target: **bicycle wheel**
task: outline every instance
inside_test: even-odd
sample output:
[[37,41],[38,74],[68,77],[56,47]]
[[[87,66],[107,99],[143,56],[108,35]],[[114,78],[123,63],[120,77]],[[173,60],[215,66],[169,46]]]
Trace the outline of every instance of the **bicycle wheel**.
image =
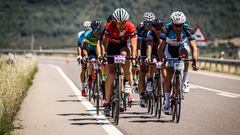
[[159,99],[158,97],[158,104],[159,102],[158,107],[158,118],[162,117],[161,116],[162,109],[164,100],[163,97],[164,99],[163,86],[162,79],[162,75],[160,72],[158,82],[157,84],[158,88],[158,92],[159,96],[158,94]]
[[174,94],[172,95],[174,95],[172,99],[173,99],[172,102],[173,105],[172,110],[173,108],[172,115],[172,120],[174,121],[176,117],[176,123],[178,123],[180,119],[181,109],[181,87],[182,89],[181,84],[182,86],[181,79],[182,81],[181,76],[181,74],[178,74],[174,76],[173,85]]
[[181,111],[181,107],[182,93],[182,80],[181,82],[182,78],[182,77],[180,73],[179,73],[176,79],[177,79],[177,83],[176,87],[177,85],[176,91],[177,89],[176,94],[177,92],[176,99],[176,104],[177,102],[176,111],[176,123],[179,123],[180,119]]
[[123,99],[123,103],[124,111],[128,110],[127,109],[127,93],[122,93],[123,97],[122,95]]
[[159,95],[158,82],[158,78],[156,78],[155,77],[153,86],[154,98],[154,116],[157,117],[159,104]]
[[120,106],[120,94],[122,93],[120,93],[122,90],[122,84],[121,86],[122,82],[121,77],[119,77],[116,85],[117,86],[115,90],[115,96],[114,101],[115,105],[114,110],[114,118],[113,116],[114,120],[114,122],[117,126],[119,121]]
[[96,96],[96,105],[97,115],[99,115],[99,109],[100,103],[99,102],[100,98],[99,100],[100,95],[99,97],[100,85],[100,80],[99,73],[95,74],[97,75],[96,78],[96,85],[95,83],[96,89],[95,88]]
[[154,99],[153,93],[151,93],[148,98],[148,113],[153,114],[153,111]]

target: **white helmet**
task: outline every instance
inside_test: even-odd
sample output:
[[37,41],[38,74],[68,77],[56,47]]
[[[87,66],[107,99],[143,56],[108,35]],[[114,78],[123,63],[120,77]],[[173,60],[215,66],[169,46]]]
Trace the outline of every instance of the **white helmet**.
[[177,12],[173,12],[170,17],[171,20],[173,24],[182,24],[186,21],[186,17],[183,12],[175,11]]
[[129,19],[129,15],[127,11],[125,9],[121,8],[117,8],[114,12],[113,15],[114,19],[120,21],[125,21]]
[[91,29],[91,21],[85,21],[83,25],[85,29]]
[[152,21],[156,18],[154,13],[152,12],[145,12],[143,16],[144,21]]

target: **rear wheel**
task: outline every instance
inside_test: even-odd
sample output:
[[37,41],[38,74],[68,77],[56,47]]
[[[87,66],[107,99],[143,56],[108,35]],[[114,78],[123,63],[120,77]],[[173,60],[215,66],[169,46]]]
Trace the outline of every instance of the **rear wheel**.
[[100,80],[98,72],[96,78],[97,76],[96,80],[97,78],[96,82],[96,86],[95,84],[96,88],[95,90],[96,94],[96,103],[97,115],[99,115],[99,111],[100,101],[99,103],[100,97],[99,99],[100,95],[99,97],[100,85]]

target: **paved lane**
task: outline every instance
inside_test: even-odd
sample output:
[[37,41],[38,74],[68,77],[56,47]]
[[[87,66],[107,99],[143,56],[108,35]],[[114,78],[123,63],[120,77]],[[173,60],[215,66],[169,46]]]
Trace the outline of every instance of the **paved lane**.
[[[240,77],[238,76],[229,75],[216,73],[212,73],[199,71],[200,72],[190,72],[189,80],[191,84],[191,92],[185,95],[185,99],[182,105],[182,113],[180,123],[176,124],[169,121],[172,117],[163,115],[160,120],[147,113],[145,108],[140,108],[137,95],[133,106],[125,112],[121,114],[120,123],[116,128],[120,130],[123,134],[132,135],[146,135],[144,134],[153,135],[160,134],[176,135],[200,135],[204,134],[219,135],[223,135],[227,134],[236,135],[240,134]],[[38,61],[42,64],[52,64],[60,67],[67,76],[78,86],[80,85],[79,78],[79,68],[76,62],[72,59],[68,59],[69,61],[65,58],[53,58],[41,57]],[[85,109],[81,107],[75,110],[73,114],[87,114],[87,116],[78,115],[74,120],[74,122],[78,123],[80,129],[84,127],[92,129],[93,124],[84,124],[84,118],[91,119],[91,123],[96,120],[92,115],[90,110]],[[69,117],[72,116],[63,106],[63,110],[67,115],[61,117],[65,120],[65,124],[72,125],[69,121]],[[76,100],[75,94],[69,94],[58,92],[68,100]],[[53,84],[60,84],[59,80],[54,80]],[[98,134],[106,134],[106,132],[98,132]],[[95,125],[94,128],[98,129],[99,125]],[[67,105],[75,104],[75,102],[71,102]],[[69,130],[71,130],[71,127],[66,126]],[[94,129],[92,133],[95,134]],[[69,92],[73,92],[70,89]]]

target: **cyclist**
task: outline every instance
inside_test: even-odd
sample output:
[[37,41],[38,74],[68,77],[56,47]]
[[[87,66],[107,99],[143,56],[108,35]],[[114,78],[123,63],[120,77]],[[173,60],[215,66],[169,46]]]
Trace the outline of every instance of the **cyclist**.
[[[156,63],[159,59],[158,57],[158,53],[157,52],[162,40],[160,38],[162,35],[162,29],[164,21],[160,18],[157,18],[153,20],[153,29],[147,33],[147,45],[149,46],[147,51],[148,51],[147,55],[147,59],[145,61]],[[154,65],[149,65],[149,68],[147,78],[147,83],[146,90],[148,91],[152,91],[153,89],[153,74],[155,73],[156,69]]]
[[[108,55],[117,55],[121,54],[127,56],[129,56],[136,57],[136,48],[137,44],[136,31],[136,27],[129,20],[128,22],[129,16],[128,12],[124,9],[123,8],[119,8],[115,10],[113,14],[114,20],[111,20],[106,26],[105,31],[103,37],[103,44],[105,48],[107,56]],[[105,115],[108,116],[110,115],[110,101],[111,95],[113,91],[113,82],[115,73],[114,60],[115,59],[108,59],[108,66],[107,64],[108,70],[108,78],[107,78],[105,87],[106,93],[106,102],[104,110]],[[123,65],[124,76],[126,80],[125,87],[129,87],[129,84],[131,87],[133,83],[132,76],[132,66],[129,61],[126,61],[126,64]],[[127,46],[127,42],[130,38],[131,53],[130,50]],[[132,63],[135,64],[135,60],[133,60]]]
[[[83,25],[84,29],[84,30],[79,32],[77,36],[77,50],[78,54],[77,59],[78,62],[82,60],[84,55],[85,56],[86,56],[86,50],[85,50],[81,47],[83,47],[83,40],[85,37],[85,33],[91,29],[91,22],[89,21],[85,21]],[[80,78],[82,86],[82,96],[86,96],[85,87],[85,71],[83,63],[81,66],[82,71],[81,69]],[[85,59],[85,57],[83,58]]]
[[[147,45],[147,34],[152,28],[153,20],[156,18],[154,13],[150,12],[145,12],[143,16],[143,23],[140,23],[137,28],[138,34],[137,32],[138,37],[137,44],[137,50],[138,56],[145,56],[150,55],[149,52],[150,47],[151,46]],[[140,64],[139,81],[139,86],[140,102],[140,106],[142,107],[146,107],[146,95],[144,91],[145,87],[145,78],[147,71],[147,67],[145,62],[141,62]]]
[[[95,61],[97,57],[96,52],[96,45],[97,43],[100,39],[102,35],[102,22],[99,20],[94,20],[91,22],[91,26],[92,30],[88,31],[85,33],[85,37],[83,41],[83,48],[87,50],[87,54],[86,57],[91,61]],[[88,69],[87,67],[88,73],[88,86],[90,90],[92,87],[92,81],[93,77],[95,77],[93,66],[92,62],[91,64],[90,62]]]
[[[188,24],[184,23],[186,22],[186,16],[181,12],[177,11],[172,13],[170,17],[171,21],[169,24],[167,24],[164,30],[165,36],[162,37],[163,41],[160,46],[159,51],[159,56],[163,62],[165,57],[172,58],[177,58],[180,56],[187,59],[190,52],[190,47],[192,52],[193,65],[192,63],[193,70],[197,70],[197,63],[196,65],[198,54],[198,50],[196,44],[195,36],[193,31]],[[164,112],[167,114],[171,114],[170,105],[171,81],[173,74],[173,68],[171,68],[167,67],[163,72],[164,78],[164,85],[165,101]],[[187,62],[186,61],[183,76],[183,80],[184,84],[183,89],[186,93],[187,92],[189,91],[189,87],[187,79],[188,75],[188,67],[189,63]]]

